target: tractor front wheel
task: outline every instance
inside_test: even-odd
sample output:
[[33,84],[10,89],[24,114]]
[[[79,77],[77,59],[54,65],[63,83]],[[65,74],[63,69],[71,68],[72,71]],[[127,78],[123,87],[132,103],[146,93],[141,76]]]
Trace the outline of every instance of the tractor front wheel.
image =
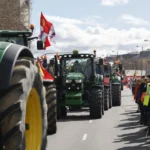
[[90,116],[93,120],[94,119],[102,118],[102,93],[101,89],[97,88],[92,88],[91,91],[91,98],[89,102],[90,108]]
[[109,87],[105,87],[104,90],[104,110],[108,110],[109,108]]
[[0,107],[1,111],[0,116],[1,116],[0,121],[0,128],[2,139],[2,143],[5,150],[15,150],[20,149],[35,150],[41,149],[44,150],[46,149],[47,137],[47,108],[45,96],[45,89],[43,86],[42,78],[39,72],[38,66],[34,59],[28,58],[21,58],[17,60],[14,68],[10,84],[11,84],[10,88],[6,91],[4,93],[1,97]]
[[112,86],[110,84],[109,93],[109,108],[112,108]]
[[112,85],[112,105],[115,106],[120,106],[121,104],[121,85],[119,84],[116,84]]
[[46,98],[48,109],[47,117],[48,119],[48,129],[47,134],[50,135],[55,134],[57,131],[57,124],[56,126],[57,120],[57,110],[56,106],[57,108],[56,103],[57,99],[56,94],[56,87],[54,83],[44,82],[44,86],[46,87]]

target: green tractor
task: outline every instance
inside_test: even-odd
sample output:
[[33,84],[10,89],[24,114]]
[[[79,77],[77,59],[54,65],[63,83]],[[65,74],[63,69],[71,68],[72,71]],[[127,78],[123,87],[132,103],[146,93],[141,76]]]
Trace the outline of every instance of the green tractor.
[[[23,149],[31,150],[35,149],[36,150],[40,149],[44,150],[46,149],[47,137],[48,126],[49,126],[47,118],[47,111],[50,115],[54,113],[46,107],[51,103],[50,101],[47,105],[45,88],[43,85],[43,78],[40,72],[40,67],[36,60],[35,60],[33,55],[31,51],[28,47],[28,42],[35,38],[31,38],[33,32],[25,31],[0,31],[0,71],[1,69],[0,78],[0,138],[0,149],[10,150]],[[41,47],[41,42],[38,41],[37,45]],[[54,116],[51,115],[50,117],[54,118]],[[53,129],[53,133],[54,131],[53,127],[49,130]],[[57,123],[53,123],[54,126]]]
[[57,100],[58,118],[64,117],[67,116],[67,111],[66,106],[71,107],[89,107],[90,109],[90,117],[93,118],[97,119],[102,117],[102,91],[100,83],[100,76],[96,74],[95,68],[95,64],[94,59],[95,61],[95,56],[92,54],[79,54],[77,50],[76,50],[71,54],[64,54],[59,56],[59,58],[55,56],[55,73],[57,89]]
[[112,92],[112,105],[115,106],[120,106],[121,104],[121,90],[123,90],[123,81],[122,83],[123,78],[122,73],[123,69],[122,68],[122,64],[118,63],[119,62],[114,62],[114,63],[111,68],[111,76]]

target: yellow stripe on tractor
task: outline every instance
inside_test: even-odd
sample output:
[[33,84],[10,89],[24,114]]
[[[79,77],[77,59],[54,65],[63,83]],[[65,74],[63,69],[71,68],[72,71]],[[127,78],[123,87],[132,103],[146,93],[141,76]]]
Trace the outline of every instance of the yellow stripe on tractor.
[[41,65],[38,63],[40,71],[40,72],[42,75],[43,77],[44,75],[44,74],[42,70]]

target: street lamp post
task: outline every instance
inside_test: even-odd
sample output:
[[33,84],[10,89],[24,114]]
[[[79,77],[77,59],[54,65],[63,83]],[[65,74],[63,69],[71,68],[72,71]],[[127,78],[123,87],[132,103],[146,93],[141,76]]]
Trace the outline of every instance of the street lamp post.
[[[117,62],[118,60],[118,49],[117,51]],[[114,52],[116,51],[111,51]]]

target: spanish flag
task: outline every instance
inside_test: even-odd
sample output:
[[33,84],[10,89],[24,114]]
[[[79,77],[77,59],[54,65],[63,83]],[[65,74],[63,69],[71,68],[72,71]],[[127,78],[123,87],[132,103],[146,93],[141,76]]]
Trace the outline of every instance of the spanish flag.
[[40,70],[41,75],[42,74],[44,80],[52,80],[53,82],[54,79],[50,73],[43,67],[39,58],[37,58],[37,60]]

